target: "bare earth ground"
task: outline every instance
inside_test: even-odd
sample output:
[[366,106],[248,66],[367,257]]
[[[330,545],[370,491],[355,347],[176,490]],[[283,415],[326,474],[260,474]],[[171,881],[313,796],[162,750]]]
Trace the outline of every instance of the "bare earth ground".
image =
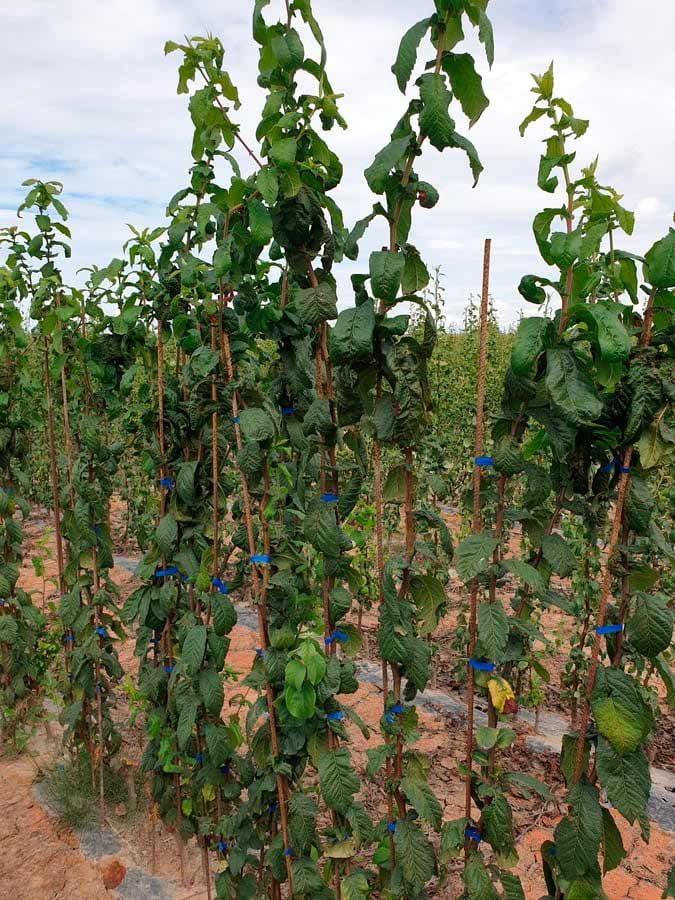
[[[107,897],[172,897],[178,900],[206,898],[200,858],[195,846],[185,849],[182,884],[177,843],[170,831],[159,824],[154,830],[147,806],[136,812],[116,805],[108,810],[107,826],[117,839],[117,849],[97,859],[85,856],[76,835],[45,810],[35,798],[34,787],[54,763],[60,751],[59,726],[53,722],[45,729],[40,729],[28,752],[18,758],[0,757],[0,900],[96,900]],[[547,781],[558,802],[549,804],[536,797],[513,799],[520,860],[515,870],[521,876],[527,900],[536,900],[545,893],[538,848],[552,834],[565,792],[555,756],[536,752],[525,746],[525,735],[533,729],[521,720],[513,724],[520,736],[504,763],[509,769],[523,771]],[[605,889],[611,900],[659,900],[671,860],[675,854],[674,836],[653,825],[650,845],[643,844],[637,831],[616,817],[629,855],[622,865],[605,878]],[[419,710],[421,738],[417,746],[432,758],[431,783],[444,807],[444,818],[451,819],[463,814],[463,787],[455,767],[463,755],[464,721],[443,711]],[[377,727],[382,707],[381,689],[375,684],[362,683],[357,694],[346,699],[373,730],[369,742],[354,728],[351,748],[356,766],[363,772],[365,748],[378,742]],[[456,661],[450,644],[460,599],[459,585],[452,585],[449,611],[435,639],[441,650],[433,657],[436,665],[434,689],[458,695],[450,674]],[[242,677],[249,671],[255,652],[256,634],[242,625],[235,626],[227,662]],[[128,724],[128,705],[121,691],[117,716],[123,735],[122,758],[132,767],[141,757],[144,725],[139,719],[132,729]],[[29,560],[45,525],[36,514],[26,525],[26,561],[21,577],[22,587],[34,591],[35,603],[42,603],[43,582],[35,577]],[[673,768],[673,716],[668,716],[660,724],[654,763],[664,768]],[[130,876],[115,890],[126,871],[153,873],[162,878],[156,894],[147,887],[136,893],[125,893]],[[378,788],[364,779],[360,798],[376,819],[383,814],[384,800]],[[557,657],[546,662],[553,676],[546,702],[549,706],[559,692],[556,682],[565,662],[564,642]],[[134,676],[138,663],[133,654],[134,640],[132,635],[118,647],[123,669]],[[459,863],[447,886],[430,896],[451,900],[460,896]],[[134,586],[133,576],[117,566],[112,572],[124,598]],[[562,615],[547,612],[543,623],[549,635],[562,626]],[[225,685],[225,714],[231,697],[241,692],[237,683]],[[363,622],[365,632],[372,637],[376,620],[367,614]],[[54,575],[56,565],[48,559],[47,574]],[[152,861],[153,829],[156,864],[154,872]],[[47,583],[46,596],[53,596],[53,588]]]

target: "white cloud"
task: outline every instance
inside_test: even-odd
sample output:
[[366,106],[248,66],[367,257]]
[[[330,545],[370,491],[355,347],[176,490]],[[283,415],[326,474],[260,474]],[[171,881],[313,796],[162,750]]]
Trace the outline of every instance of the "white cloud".
[[[542,130],[536,124],[523,140],[516,131],[531,102],[529,72],[540,71],[555,57],[557,90],[572,101],[578,115],[591,119],[591,130],[578,144],[578,160],[583,163],[599,155],[601,181],[615,185],[638,215],[634,237],[623,242],[627,249],[643,251],[669,227],[675,200],[671,155],[675,126],[670,37],[675,27],[675,5],[656,0],[603,0],[594,4],[579,0],[515,0],[492,3],[497,56],[492,72],[480,62],[490,106],[471,134],[486,167],[478,188],[472,191],[467,163],[461,153],[427,150],[418,170],[441,190],[441,201],[433,211],[418,211],[412,237],[429,263],[444,266],[448,317],[458,319],[468,294],[479,286],[483,238],[493,238],[492,290],[505,321],[514,320],[521,305],[516,288],[522,273],[545,272],[531,234],[531,218],[552,199],[536,188],[536,175]],[[242,133],[252,137],[263,94],[256,84],[257,52],[249,37],[251,3],[240,0],[192,0],[109,0],[105,5],[76,0],[25,0],[5,12],[0,42],[0,74],[6,87],[0,109],[0,223],[7,224],[22,195],[18,187],[27,176],[64,180],[75,246],[69,274],[92,261],[103,264],[120,250],[128,222],[138,225],[162,223],[165,203],[184,182],[189,164],[190,126],[185,96],[176,97],[176,57],[163,55],[164,40],[209,31],[221,35],[227,51],[226,65],[240,89]],[[347,132],[332,131],[328,139],[345,163],[345,179],[335,195],[349,223],[364,215],[373,203],[361,173],[384,142],[405,104],[389,70],[403,30],[430,11],[431,0],[314,0],[315,11],[327,36],[330,76],[335,89],[345,94],[340,107],[350,126]],[[377,224],[362,245],[362,254],[385,240],[383,227]],[[264,13],[269,17],[283,5],[274,0]],[[471,46],[482,61],[482,50],[472,36]],[[366,267],[363,259],[348,271]]]

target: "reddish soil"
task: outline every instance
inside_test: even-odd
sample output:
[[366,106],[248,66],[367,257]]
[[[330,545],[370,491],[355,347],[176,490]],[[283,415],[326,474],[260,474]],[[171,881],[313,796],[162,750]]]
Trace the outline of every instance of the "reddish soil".
[[[124,849],[114,857],[97,861],[84,858],[74,835],[34,801],[32,787],[59,753],[59,740],[41,730],[28,753],[17,759],[0,758],[0,900],[87,900],[116,896],[112,884],[124,868],[136,867],[152,872],[153,826],[146,808],[137,813],[117,806],[109,810],[107,824],[120,838]],[[508,768],[523,771],[545,780],[552,788],[557,802],[547,803],[538,798],[513,800],[520,860],[515,871],[521,876],[527,900],[536,900],[545,893],[538,852],[541,842],[550,837],[558,816],[564,790],[555,757],[526,750],[523,736],[529,729],[522,722],[515,725],[521,737],[509,752]],[[605,888],[611,900],[658,900],[663,890],[668,867],[675,851],[674,837],[653,826],[650,845],[642,844],[637,831],[616,817],[629,853],[623,865],[606,877]],[[456,768],[463,755],[463,723],[447,715],[419,710],[421,739],[416,746],[432,758],[431,783],[444,806],[444,818],[451,819],[463,814],[463,786]],[[173,882],[175,900],[205,898],[200,858],[195,846],[184,849],[183,881],[180,885],[179,854],[174,836],[159,823],[154,830],[156,874]],[[356,695],[344,698],[374,731],[368,741],[355,729],[351,729],[354,761],[363,772],[365,748],[378,742],[377,727],[382,707],[381,689],[365,682]],[[458,587],[453,582],[448,613],[434,641],[440,646],[435,658],[434,688],[451,692],[454,688],[450,675],[456,661],[450,642],[461,600]],[[122,759],[132,771],[142,752],[143,722],[128,726],[128,704],[121,690],[117,716],[123,735]],[[255,653],[256,637],[248,628],[235,627],[227,663],[241,677],[248,672]],[[43,585],[35,576],[29,563],[43,528],[35,518],[27,523],[26,565],[20,578],[23,588],[35,591],[34,601],[41,606]],[[375,817],[383,815],[384,796],[364,778],[361,799]],[[133,678],[137,668],[132,635],[118,647],[123,669]],[[461,894],[458,863],[445,889],[430,896],[451,900]],[[553,675],[548,704],[565,660],[564,639],[558,655],[546,664]],[[124,598],[135,582],[128,572],[116,568],[112,574]],[[562,615],[545,613],[545,627],[548,636],[564,624]],[[662,739],[657,761],[661,765],[672,763],[673,748]],[[224,714],[233,712],[228,703],[240,690],[238,680],[226,685]],[[374,618],[366,614],[363,624],[367,635],[373,634]],[[53,599],[53,589],[47,580],[45,587],[46,601]],[[46,560],[47,576],[55,573],[54,560]],[[672,717],[661,733],[672,735]]]

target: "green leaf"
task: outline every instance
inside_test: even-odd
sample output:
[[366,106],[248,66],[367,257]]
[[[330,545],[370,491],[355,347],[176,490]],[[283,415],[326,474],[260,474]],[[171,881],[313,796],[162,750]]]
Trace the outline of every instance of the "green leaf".
[[347,361],[357,362],[370,360],[373,352],[373,337],[375,326],[375,315],[372,301],[368,299],[359,306],[350,308],[339,313],[335,324],[330,333],[330,350],[331,356],[335,362],[340,363]]
[[306,680],[299,689],[289,684],[286,688],[284,694],[284,698],[286,706],[290,714],[296,718],[304,720],[311,718],[314,713],[316,702],[316,692],[314,687]]
[[264,203],[254,197],[246,201],[249,219],[249,227],[251,239],[256,246],[265,246],[272,238],[273,233],[272,218]]
[[600,302],[591,304],[573,304],[568,311],[568,319],[570,323],[582,321],[589,326],[589,335],[594,343],[598,346],[602,360],[609,363],[620,362],[626,359],[630,352],[631,344],[630,337],[619,317],[620,310],[613,309]]
[[648,760],[643,750],[639,749],[622,755],[616,752],[610,742],[601,736],[598,740],[596,755],[596,763],[599,780],[611,803],[631,824],[643,814],[650,796],[651,782]]
[[19,633],[18,629],[18,625],[15,619],[9,615],[2,615],[0,618],[0,642],[10,645],[13,645],[17,642]]
[[337,318],[337,298],[334,287],[327,282],[323,282],[317,286],[298,291],[296,295],[296,303],[299,316],[302,323],[313,327],[326,320]]
[[553,264],[564,270],[570,267],[579,256],[583,237],[581,229],[577,229],[571,232],[555,232],[551,234],[549,254]]
[[412,822],[408,820],[399,820],[394,835],[394,846],[397,866],[400,870],[404,881],[414,895],[419,895],[435,873],[435,858],[432,846],[423,831]]
[[195,493],[195,475],[198,464],[196,460],[181,464],[176,475],[176,492],[181,501],[186,504],[190,504],[194,501]]
[[553,324],[550,319],[541,317],[529,317],[522,320],[519,325],[511,355],[511,367],[514,373],[518,375],[528,376],[532,374],[532,367],[542,353],[551,346],[555,336]]
[[329,808],[340,813],[345,813],[352,804],[354,793],[359,789],[359,781],[351,766],[350,756],[347,748],[342,747],[328,751],[321,756],[318,763],[321,791],[324,801]]
[[429,274],[426,266],[422,260],[418,251],[415,248],[409,247],[404,251],[405,261],[405,265],[401,283],[401,287],[404,294],[413,294],[424,289],[429,284]]
[[488,872],[478,854],[473,854],[467,861],[464,870],[463,877],[467,900],[497,900],[498,895]]
[[603,874],[607,874],[610,871],[616,868],[627,855],[620,832],[609,810],[603,807],[602,810],[602,823],[603,827],[602,838],[603,866]]
[[371,283],[373,294],[376,298],[381,299],[390,305],[396,299],[401,283],[405,266],[405,258],[403,254],[392,251],[376,251],[371,253],[369,263]]
[[521,278],[518,288],[518,290],[522,297],[529,302],[539,305],[546,303],[547,295],[542,285],[549,286],[553,284],[549,279],[534,275],[526,275]]
[[228,634],[236,624],[237,620],[237,614],[234,606],[228,598],[219,593],[215,593],[211,595],[211,606],[213,627],[216,635],[221,636]]
[[155,531],[155,542],[162,555],[167,557],[171,556],[175,548],[178,534],[176,519],[171,515],[167,513],[160,521]]
[[400,787],[402,792],[410,804],[417,812],[420,818],[432,826],[436,831],[440,830],[442,815],[442,807],[427,782],[418,778],[405,777],[401,779]]
[[597,395],[593,382],[571,350],[566,347],[547,350],[547,367],[545,382],[553,407],[566,422],[577,426],[591,423],[599,417],[603,407],[602,402]]
[[481,749],[486,751],[494,748],[503,749],[512,745],[516,738],[516,733],[510,728],[494,728],[487,726],[478,726],[475,731],[476,744]]
[[239,422],[242,436],[245,442],[257,442],[272,439],[275,435],[275,427],[274,422],[269,414],[260,408],[251,407],[240,411],[239,416]]
[[644,656],[652,658],[668,648],[671,644],[673,632],[673,613],[663,598],[657,595],[649,595],[645,593],[638,593],[634,612],[627,622],[626,627],[626,633],[632,647]]
[[412,136],[408,135],[392,141],[377,153],[373,162],[364,172],[365,177],[369,187],[376,194],[380,194],[385,191],[389,174],[392,169],[396,168],[409,147]]
[[569,879],[580,877],[593,869],[596,864],[602,833],[602,816],[597,789],[588,783],[579,783],[571,789],[569,794],[570,812],[558,825],[555,830],[555,842],[557,849],[557,860],[564,876]]
[[196,674],[200,667],[203,660],[206,646],[207,631],[205,625],[194,625],[188,629],[182,646],[181,657],[187,672],[191,674]]
[[278,179],[276,174],[272,168],[265,167],[261,169],[256,177],[255,185],[257,190],[268,205],[274,204],[277,200],[279,189]]
[[184,700],[180,710],[176,731],[177,742],[180,749],[185,749],[191,738],[197,716],[198,706],[196,699],[193,697],[187,697]]
[[647,280],[654,288],[667,289],[675,287],[675,229],[670,229],[668,234],[653,245],[645,256],[647,267]]
[[446,603],[445,588],[434,575],[414,575],[411,580],[410,589],[412,600],[415,605],[418,628],[418,632],[421,636],[432,634],[438,624],[438,609]]
[[668,873],[667,882],[666,887],[663,892],[661,896],[663,900],[667,900],[667,898],[675,898],[675,865],[672,865]]
[[367,762],[366,767],[366,773],[369,778],[373,779],[384,765],[386,760],[391,756],[391,747],[388,743],[372,748],[366,749]]
[[206,668],[199,673],[199,692],[208,715],[220,716],[224,700],[224,693],[222,680],[218,673],[213,668]]
[[288,661],[285,668],[285,683],[299,691],[306,679],[307,669],[305,665],[301,660],[293,658]]
[[228,756],[228,752],[227,729],[222,725],[216,725],[211,723],[207,723],[204,728],[206,746],[211,763],[216,767],[220,767],[226,763]]
[[519,580],[530,588],[535,593],[543,593],[546,588],[544,580],[540,572],[531,565],[517,558],[507,559],[502,561],[506,569],[516,575]]
[[482,812],[483,822],[483,835],[496,852],[501,853],[508,852],[513,846],[514,841],[513,832],[513,815],[510,805],[503,794],[497,792],[483,808]]
[[504,891],[504,900],[526,900],[525,894],[519,877],[507,871],[502,870],[499,877]]
[[540,118],[546,113],[546,108],[534,106],[532,110],[528,114],[519,125],[519,132],[522,138],[524,136],[526,129]]
[[401,41],[395,62],[391,68],[392,73],[396,76],[397,83],[400,91],[404,93],[415,66],[419,44],[430,26],[430,19],[426,18],[416,23],[406,32]]
[[553,571],[563,577],[570,577],[575,570],[576,566],[576,560],[570,547],[562,536],[555,534],[544,535],[541,543],[543,558],[551,567]]
[[483,602],[479,605],[477,616],[478,629],[477,652],[495,663],[501,661],[508,638],[508,619],[500,601],[496,599],[493,603]]
[[526,773],[516,772],[504,772],[504,781],[512,788],[520,789],[523,792],[532,791],[547,800],[552,800],[553,796],[547,786],[534,777]]
[[367,878],[363,873],[358,872],[341,879],[340,883],[341,897],[345,900],[367,900],[370,890]]
[[459,101],[465,114],[469,120],[471,125],[475,124],[489,104],[489,101],[483,90],[481,77],[476,71],[474,61],[471,55],[467,53],[458,54],[448,53],[443,56],[442,64],[443,69],[448,76],[453,93]]
[[446,85],[444,78],[441,74],[427,73],[418,79],[422,109],[419,115],[420,132],[427,136],[431,144],[440,151],[451,145],[455,124],[448,111],[452,95]]
[[498,543],[495,539],[486,535],[476,534],[468,537],[458,544],[455,554],[455,564],[457,572],[461,580],[466,583],[487,569],[490,563],[490,559]]
[[270,159],[280,167],[288,167],[295,161],[297,149],[297,144],[296,139],[292,137],[282,138],[271,145],[268,154]]
[[651,716],[641,694],[640,688],[632,678],[619,669],[599,669],[591,700],[592,710],[599,733],[609,741],[619,754],[632,753],[645,738],[651,726]]

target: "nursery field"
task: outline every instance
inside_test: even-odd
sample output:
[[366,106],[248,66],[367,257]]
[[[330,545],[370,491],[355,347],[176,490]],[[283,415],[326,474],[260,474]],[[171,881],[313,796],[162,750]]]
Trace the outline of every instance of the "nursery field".
[[[675,685],[672,644],[675,576],[675,229],[638,254],[621,248],[636,221],[594,163],[578,161],[574,144],[590,127],[561,95],[551,66],[532,80],[534,105],[519,128],[545,139],[535,180],[545,197],[531,229],[545,275],[523,274],[517,291],[534,309],[509,333],[499,329],[490,292],[491,239],[476,250],[482,290],[469,299],[461,331],[448,330],[443,315],[443,273],[415,247],[416,225],[452,186],[423,181],[427,154],[461,152],[480,191],[480,152],[464,134],[489,107],[477,62],[463,43],[472,31],[488,67],[495,53],[487,0],[433,0],[426,18],[403,29],[392,72],[401,93],[401,118],[383,127],[383,146],[363,174],[364,218],[347,224],[335,198],[344,167],[330,146],[331,131],[348,127],[340,112],[339,71],[332,72],[311,0],[254,0],[251,37],[259,50],[258,84],[267,94],[255,135],[239,128],[239,91],[224,66],[225,48],[211,35],[168,42],[194,130],[186,181],[167,202],[166,221],[131,230],[116,259],[81,270],[74,286],[62,274],[72,251],[67,184],[28,179],[15,224],[0,231],[0,898],[272,898],[526,900],[652,900],[675,896]],[[367,233],[382,249],[359,252]]]

